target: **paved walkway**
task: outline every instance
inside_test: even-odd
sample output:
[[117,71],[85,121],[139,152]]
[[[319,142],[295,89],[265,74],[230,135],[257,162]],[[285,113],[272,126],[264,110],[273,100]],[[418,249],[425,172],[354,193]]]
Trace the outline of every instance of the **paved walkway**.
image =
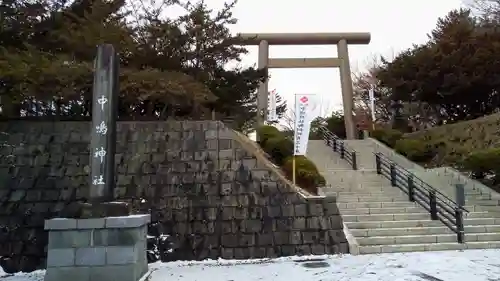
[[329,256],[308,257],[311,261],[299,257],[241,263],[227,261],[196,263],[177,263],[154,265],[158,269],[151,275],[151,281],[205,281],[209,275],[211,281],[260,281],[264,280],[275,281],[336,281],[340,280],[359,281],[455,281],[500,281],[500,250],[471,250],[469,251],[457,251],[413,253],[349,256]]
[[[283,258],[271,260],[227,261],[182,262],[158,263],[150,265],[153,271],[146,281],[204,281],[208,279],[212,281],[336,281],[434,281],[500,281],[500,250],[477,250],[415,253],[389,254],[353,256],[316,256]],[[43,281],[43,270],[29,274],[20,274],[16,276],[10,276],[0,273],[0,281]]]

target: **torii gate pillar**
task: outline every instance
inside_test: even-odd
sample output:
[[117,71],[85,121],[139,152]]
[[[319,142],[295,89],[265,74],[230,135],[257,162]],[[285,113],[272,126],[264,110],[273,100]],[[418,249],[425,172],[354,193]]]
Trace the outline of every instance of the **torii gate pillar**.
[[[353,89],[349,59],[348,48],[348,44],[369,44],[371,37],[370,33],[262,33],[258,34],[237,34],[242,45],[259,45],[258,60],[258,68],[297,68],[326,67],[338,67],[340,71],[341,86],[344,115],[347,139],[356,139],[355,125],[353,119]],[[289,58],[269,59],[269,45],[329,45],[336,44],[338,49],[338,58]],[[267,115],[268,93],[268,78],[259,87],[258,91],[257,104],[258,113],[257,120],[257,126],[263,125]]]

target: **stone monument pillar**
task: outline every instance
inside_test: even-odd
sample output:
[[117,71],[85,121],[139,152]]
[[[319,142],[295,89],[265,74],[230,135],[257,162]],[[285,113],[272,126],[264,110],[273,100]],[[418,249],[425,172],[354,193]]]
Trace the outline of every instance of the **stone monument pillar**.
[[45,229],[49,231],[49,241],[47,255],[47,269],[44,281],[100,281],[107,280],[136,281],[143,277],[148,271],[146,249],[147,225],[150,221],[150,215],[138,215],[130,216],[130,210],[128,204],[124,202],[114,202],[115,171],[116,123],[118,95],[118,69],[119,59],[112,45],[102,45],[98,47],[94,68],[93,107],[91,130],[90,157],[90,170],[88,203],[81,203],[73,204],[63,211],[61,217],[45,221]]

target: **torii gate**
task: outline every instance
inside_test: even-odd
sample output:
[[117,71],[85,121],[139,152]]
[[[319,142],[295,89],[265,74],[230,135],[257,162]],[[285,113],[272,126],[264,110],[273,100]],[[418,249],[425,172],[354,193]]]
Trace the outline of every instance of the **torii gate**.
[[[353,90],[351,74],[348,51],[348,44],[369,44],[371,39],[370,33],[252,33],[240,33],[237,36],[240,45],[259,45],[258,68],[314,68],[337,67],[340,69],[340,74],[344,115],[347,139],[356,139],[355,126],[353,119]],[[330,45],[336,43],[338,50],[338,58],[269,58],[269,45]],[[258,111],[257,126],[262,125],[267,116],[268,90],[268,78],[259,87],[258,91],[257,104]]]

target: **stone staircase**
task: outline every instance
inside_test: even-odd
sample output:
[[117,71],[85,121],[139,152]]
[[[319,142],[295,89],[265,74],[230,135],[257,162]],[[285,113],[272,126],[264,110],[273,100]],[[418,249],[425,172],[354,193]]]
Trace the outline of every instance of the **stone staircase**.
[[344,142],[351,149],[356,151],[357,157],[358,170],[352,170],[351,166],[321,140],[311,140],[308,146],[307,157],[314,162],[327,181],[327,186],[320,190],[325,196],[336,196],[338,205],[348,233],[351,237],[349,242],[351,253],[356,254],[420,251],[474,249],[495,248],[500,247],[500,215],[493,212],[484,211],[481,206],[472,204],[470,196],[466,208],[471,212],[465,215],[464,221],[466,236],[466,243],[462,244],[457,242],[457,235],[439,220],[432,220],[428,211],[416,203],[409,201],[408,195],[396,187],[391,186],[390,182],[384,177],[376,173],[374,153],[377,147],[369,140],[348,140]]
[[[375,151],[383,154],[394,162],[410,171],[425,182],[435,187],[439,187],[439,191],[456,200],[456,193],[455,184],[459,183],[464,185],[465,196],[467,205],[473,205],[476,209],[480,209],[484,211],[496,212],[500,212],[500,194],[481,183],[465,176],[456,170],[450,167],[444,167],[427,169],[414,163],[400,155],[388,147],[374,139],[369,138],[361,141],[365,146],[370,147]],[[357,142],[349,140],[346,142]]]

